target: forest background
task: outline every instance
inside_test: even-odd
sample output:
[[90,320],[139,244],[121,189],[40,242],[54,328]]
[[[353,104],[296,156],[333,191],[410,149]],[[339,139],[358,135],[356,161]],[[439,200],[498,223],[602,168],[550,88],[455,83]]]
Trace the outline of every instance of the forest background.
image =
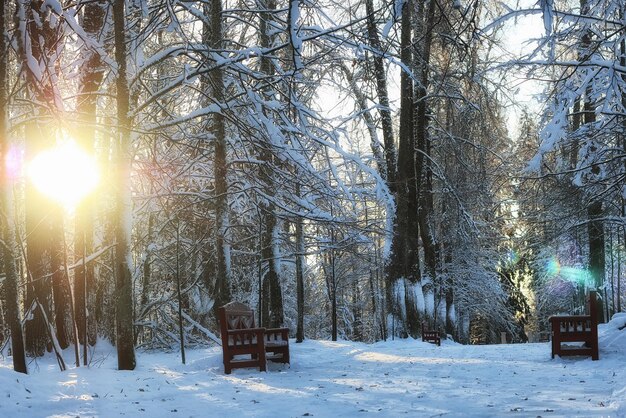
[[[371,341],[419,335],[422,321],[463,343],[498,343],[503,332],[511,343],[542,339],[549,314],[582,310],[587,289],[600,291],[604,318],[622,310],[626,156],[626,50],[623,0],[542,1],[532,6],[477,1],[189,0],[31,1],[2,2],[0,49],[0,127],[2,149],[2,303],[0,307],[0,349],[12,352],[15,370],[26,372],[25,358],[54,350],[63,369],[62,350],[74,344],[77,364],[88,361],[88,349],[101,337],[116,343],[119,369],[134,369],[136,348],[186,347],[216,342],[215,308],[234,299],[254,307],[261,326],[288,326],[296,338]],[[542,82],[541,106],[520,110],[516,132],[507,131],[510,106],[519,106],[513,75]],[[513,21],[536,15],[542,25],[522,54],[510,54],[502,39]],[[98,166],[98,186],[80,200],[77,190],[91,168]],[[54,147],[65,149],[37,170],[48,181],[38,182],[32,168],[39,155]]]

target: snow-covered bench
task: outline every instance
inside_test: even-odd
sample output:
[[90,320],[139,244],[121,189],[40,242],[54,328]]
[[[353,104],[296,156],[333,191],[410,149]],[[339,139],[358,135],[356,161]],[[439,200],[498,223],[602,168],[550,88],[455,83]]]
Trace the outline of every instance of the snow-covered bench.
[[[224,369],[226,374],[230,374],[233,368],[259,367],[260,371],[266,371],[266,360],[284,363],[290,363],[288,339],[288,328],[276,328],[268,329],[255,326],[254,313],[247,305],[237,302],[232,302],[218,308],[222,345]],[[272,357],[265,354],[271,353]]]
[[422,324],[421,331],[422,341],[436,344],[440,347],[441,340],[438,332],[436,331],[426,329],[426,325],[423,321]]
[[[599,360],[598,339],[598,314],[595,291],[590,291],[587,304],[588,315],[557,316],[553,316],[549,318],[551,324],[552,334],[552,359],[556,355],[563,356],[582,355],[591,356],[593,360]],[[575,345],[566,343],[576,343]]]

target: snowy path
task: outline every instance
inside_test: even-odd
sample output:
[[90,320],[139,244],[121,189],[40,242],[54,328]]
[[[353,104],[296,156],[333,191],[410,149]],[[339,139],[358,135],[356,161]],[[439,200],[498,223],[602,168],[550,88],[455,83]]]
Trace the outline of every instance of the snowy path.
[[348,342],[308,341],[302,344],[292,343],[292,368],[272,364],[266,374],[253,369],[237,369],[229,376],[222,374],[221,353],[218,349],[188,351],[188,365],[182,366],[176,353],[139,353],[139,368],[134,372],[116,372],[113,354],[91,369],[73,369],[60,374],[50,359],[40,360],[38,370],[31,364],[31,375],[25,376],[10,372],[7,360],[0,361],[0,417],[114,417],[118,416],[137,417],[231,417],[294,417],[305,416],[328,417],[395,416],[424,417],[436,416],[457,417],[466,416],[565,417],[626,416],[624,394],[616,393],[626,385],[623,353],[601,353],[601,360],[596,362],[586,359],[551,360],[549,344],[482,346],[464,346],[444,342],[442,347],[411,340],[380,343],[372,345]]

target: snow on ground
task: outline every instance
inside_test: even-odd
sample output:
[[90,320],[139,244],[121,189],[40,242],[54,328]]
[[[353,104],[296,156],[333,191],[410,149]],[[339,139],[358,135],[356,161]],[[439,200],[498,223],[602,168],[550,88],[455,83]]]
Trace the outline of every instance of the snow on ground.
[[[617,329],[626,323],[626,314],[621,314],[600,329],[600,360],[595,362],[588,358],[550,359],[550,343],[480,346],[465,346],[446,341],[440,347],[414,340],[387,341],[369,345],[351,342],[307,341],[301,344],[290,343],[292,367],[271,364],[266,374],[254,369],[236,369],[230,376],[223,373],[219,347],[187,351],[187,365],[182,365],[178,353],[138,353],[138,368],[134,371],[116,371],[115,349],[99,345],[91,368],[74,368],[62,373],[51,356],[31,363],[29,376],[12,372],[10,359],[0,359],[0,417],[232,417],[357,417],[368,416],[391,417],[507,417],[626,417],[626,331]],[[67,351],[66,361],[73,356]]]

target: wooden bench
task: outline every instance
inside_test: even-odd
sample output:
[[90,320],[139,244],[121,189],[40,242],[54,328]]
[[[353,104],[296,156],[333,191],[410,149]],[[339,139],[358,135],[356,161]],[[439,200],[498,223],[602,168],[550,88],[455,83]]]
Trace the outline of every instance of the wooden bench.
[[[588,315],[559,316],[551,316],[549,319],[551,325],[552,335],[552,359],[557,355],[561,357],[580,355],[591,356],[593,360],[599,360],[598,337],[598,314],[596,296],[596,292],[592,290],[589,294],[587,307]],[[577,343],[576,345],[566,344],[568,343]]]
[[[260,371],[266,371],[266,360],[284,363],[290,363],[288,339],[288,328],[279,328],[267,329],[255,326],[254,313],[247,305],[237,302],[232,302],[218,308],[222,345],[224,369],[226,374],[230,374],[233,368],[259,367]],[[266,355],[271,352],[271,356]]]
[[422,322],[421,332],[422,340],[423,342],[427,342],[436,344],[440,347],[441,340],[438,332],[436,331],[431,330],[427,330],[424,322]]

